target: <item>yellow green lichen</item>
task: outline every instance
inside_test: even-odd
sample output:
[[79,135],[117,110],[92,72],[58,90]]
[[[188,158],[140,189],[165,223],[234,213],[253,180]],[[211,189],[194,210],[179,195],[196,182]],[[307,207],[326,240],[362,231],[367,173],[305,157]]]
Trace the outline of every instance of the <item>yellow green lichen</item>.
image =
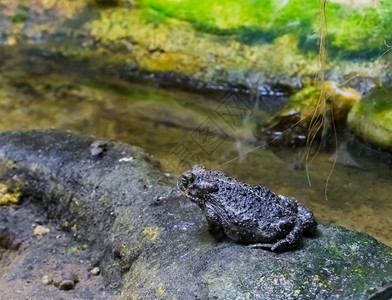
[[143,233],[147,239],[151,242],[155,242],[155,241],[159,236],[162,231],[162,228],[158,227],[146,227],[143,229]]
[[165,294],[164,286],[163,283],[159,283],[156,289],[156,292],[159,297],[163,297]]
[[319,286],[319,287],[326,288],[327,288],[327,284],[321,279],[319,275],[316,274],[314,277],[314,281],[316,281]]
[[133,300],[135,300],[140,299],[134,291],[129,292],[127,291],[122,291],[120,294],[120,299]]
[[128,246],[126,244],[122,243],[119,246],[119,251],[120,257],[124,258],[129,256],[130,252],[130,250]]
[[14,168],[15,167],[16,167],[15,161],[14,163],[12,160],[5,160],[7,161],[2,161],[1,164],[1,169],[5,169],[5,170]]
[[11,192],[9,191],[9,187],[10,183],[0,183],[0,206],[3,205],[8,205],[17,204],[19,201],[21,194],[19,191],[20,184],[16,184],[18,185],[12,189],[15,191]]
[[362,269],[358,267],[353,270],[354,274],[360,275],[359,276],[363,274],[363,269]]
[[78,252],[78,248],[77,246],[73,246],[69,248],[68,251],[68,255],[73,256]]

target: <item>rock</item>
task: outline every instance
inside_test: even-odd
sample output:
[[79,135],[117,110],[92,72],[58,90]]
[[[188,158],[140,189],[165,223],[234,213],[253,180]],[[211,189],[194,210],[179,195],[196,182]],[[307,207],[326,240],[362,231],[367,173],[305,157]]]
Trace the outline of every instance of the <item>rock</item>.
[[53,284],[61,290],[70,290],[74,288],[75,284],[79,281],[77,276],[75,273],[68,269],[64,269],[59,272],[55,272],[53,279]]
[[61,290],[70,290],[74,288],[74,281],[72,280],[65,280],[61,281],[58,287]]
[[94,267],[90,272],[92,275],[97,276],[100,274],[100,269],[98,267]]
[[48,285],[49,285],[53,283],[53,278],[52,280],[51,276],[47,275],[44,275],[42,278],[41,282],[43,283],[41,284]]
[[392,151],[392,111],[391,90],[383,87],[374,90],[360,101],[356,103],[348,115],[347,120],[348,126],[357,135],[365,141],[372,144],[383,148]]
[[34,235],[37,236],[41,236],[46,234],[50,232],[50,229],[40,225],[38,225],[34,230]]
[[[120,294],[120,299],[154,299],[158,297],[184,299],[243,299],[251,297],[255,299],[367,299],[388,293],[388,285],[392,283],[392,249],[365,234],[338,227],[319,225],[317,237],[304,239],[297,250],[278,254],[234,243],[228,240],[217,243],[209,235],[205,218],[197,206],[175,193],[170,193],[175,187],[175,183],[162,172],[155,161],[139,148],[113,142],[108,142],[108,149],[102,159],[94,159],[86,149],[93,142],[92,138],[49,130],[0,133],[0,179],[11,178],[16,175],[24,182],[22,195],[30,195],[29,202],[24,202],[22,206],[32,202],[60,225],[67,221],[73,229],[77,241],[87,244],[91,258],[90,265],[99,265],[110,287]],[[167,199],[158,203],[153,202],[161,194],[170,195]],[[119,162],[120,158],[131,156],[135,159],[127,163]],[[30,170],[33,164],[37,166],[34,172]],[[66,282],[66,286],[72,286],[71,282]],[[62,277],[59,284],[65,284]]]
[[59,287],[60,283],[64,280],[63,279],[60,273],[59,272],[55,272],[53,275],[53,282],[54,286]]
[[95,156],[99,156],[103,154],[106,149],[107,144],[106,143],[105,141],[96,141],[92,143],[90,147],[91,155],[95,157]]
[[[71,257],[68,253],[70,246],[75,245],[76,242],[72,233],[60,231],[60,227],[45,218],[40,209],[29,201],[29,197],[23,194],[23,204],[18,206],[17,211],[9,207],[0,207],[0,273],[1,299],[61,299],[65,298],[70,300],[93,299],[100,300],[115,299],[114,291],[111,291],[106,287],[103,276],[91,277],[86,271],[91,265],[87,251],[80,251]],[[58,287],[63,279],[60,271],[53,271],[58,270],[59,266],[72,271],[76,274],[81,274],[82,285],[65,296],[64,291],[44,285],[52,280],[54,285]],[[44,239],[39,239],[31,233],[31,224],[37,223],[38,219],[51,228],[51,234],[46,235]],[[29,282],[34,284],[24,284]]]
[[78,282],[78,276],[70,270],[66,269],[63,269],[61,272],[62,279],[65,280],[71,280],[75,282]]
[[[332,121],[335,126],[340,126],[345,124],[347,115],[354,104],[361,100],[361,95],[355,89],[347,87],[341,87],[337,82],[327,81],[320,86],[311,85],[304,88],[289,98],[287,104],[273,116],[269,119],[262,130],[262,134],[266,134],[284,144],[304,144],[308,136],[309,126],[324,115],[326,116],[324,120],[326,128],[332,128]],[[320,95],[323,90],[326,101],[320,101]],[[321,134],[321,130],[316,134]],[[333,112],[333,119],[331,115]]]

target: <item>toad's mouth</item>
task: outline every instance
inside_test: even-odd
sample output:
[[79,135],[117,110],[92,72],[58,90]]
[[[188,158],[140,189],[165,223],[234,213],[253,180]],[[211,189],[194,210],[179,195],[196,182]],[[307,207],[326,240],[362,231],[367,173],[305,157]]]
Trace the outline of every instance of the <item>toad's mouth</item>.
[[200,202],[200,199],[199,198],[194,196],[195,195],[192,195],[190,187],[188,188],[181,189],[180,187],[180,190],[182,193],[184,195],[192,201],[195,202]]
[[186,187],[183,186],[180,181],[177,184],[178,189],[182,192],[181,193],[193,202],[199,204],[204,202],[202,198],[201,200],[201,197],[196,197],[198,196],[193,195],[192,190],[193,190],[193,186],[192,184]]

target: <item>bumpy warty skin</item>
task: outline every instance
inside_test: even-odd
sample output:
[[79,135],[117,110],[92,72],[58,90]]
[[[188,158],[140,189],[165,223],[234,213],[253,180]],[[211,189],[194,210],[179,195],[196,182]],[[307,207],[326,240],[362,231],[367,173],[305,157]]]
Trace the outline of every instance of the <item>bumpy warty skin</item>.
[[318,223],[310,210],[298,203],[294,199],[275,194],[263,186],[253,186],[227,176],[222,172],[206,170],[203,165],[195,165],[193,168],[183,173],[178,180],[178,187],[186,197],[197,204],[203,211],[208,221],[210,233],[219,241],[226,236],[237,242],[249,244],[255,248],[265,248],[276,252],[288,250],[297,247],[303,234],[312,235],[315,231]]

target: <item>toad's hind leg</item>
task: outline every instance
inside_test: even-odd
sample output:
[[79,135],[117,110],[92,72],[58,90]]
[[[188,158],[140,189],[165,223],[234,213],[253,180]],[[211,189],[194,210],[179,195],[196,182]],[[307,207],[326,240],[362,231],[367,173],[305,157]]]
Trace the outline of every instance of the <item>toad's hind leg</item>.
[[281,252],[297,247],[299,243],[301,236],[302,238],[303,230],[301,225],[302,224],[297,222],[293,228],[286,237],[274,243],[263,243],[253,244],[249,246],[252,248],[260,248],[269,249],[274,252]]
[[304,235],[311,236],[316,232],[317,225],[317,221],[314,216],[312,212],[307,208],[301,205],[298,205],[298,214],[302,220],[303,230]]

